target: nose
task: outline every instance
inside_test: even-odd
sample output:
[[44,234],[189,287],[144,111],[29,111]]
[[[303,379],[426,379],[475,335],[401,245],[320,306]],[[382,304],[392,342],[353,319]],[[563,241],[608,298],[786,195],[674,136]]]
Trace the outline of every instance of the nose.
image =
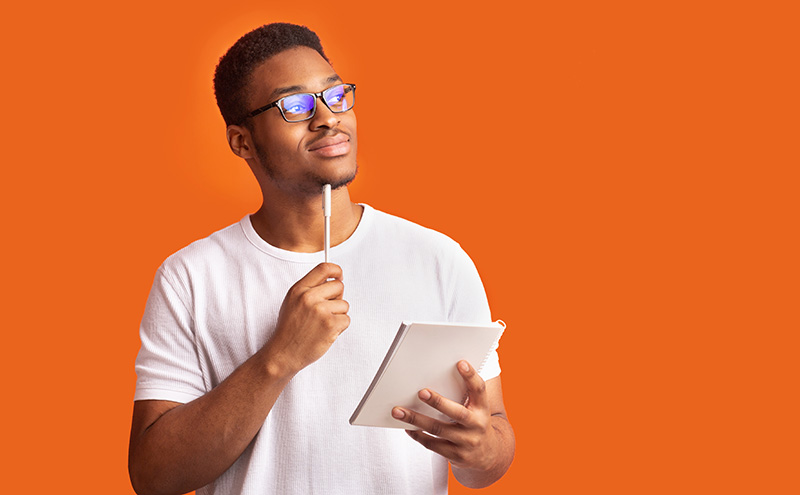
[[322,100],[321,97],[317,97],[315,114],[310,121],[310,125],[312,130],[323,128],[333,128],[337,126],[339,122],[339,118],[337,114],[333,113]]

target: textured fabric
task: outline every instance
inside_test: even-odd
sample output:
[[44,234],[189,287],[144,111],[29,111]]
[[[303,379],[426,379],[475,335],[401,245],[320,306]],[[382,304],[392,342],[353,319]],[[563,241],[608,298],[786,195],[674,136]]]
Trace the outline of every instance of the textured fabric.
[[[298,373],[284,389],[254,440],[234,465],[215,482],[199,490],[197,494],[352,494],[357,493],[438,494],[447,492],[447,460],[421,447],[401,430],[351,426],[348,420],[371,381],[402,320],[483,323],[492,321],[484,290],[473,263],[456,242],[443,235],[364,205],[364,214],[354,234],[343,243],[330,249],[330,260],[343,268],[346,300],[350,303],[351,324],[323,357]],[[155,399],[186,403],[210,391],[264,345],[276,327],[279,308],[288,289],[323,259],[322,253],[297,253],[274,248],[258,236],[247,216],[239,222],[194,243],[168,258],[157,272],[140,329],[142,346],[136,361],[137,381],[135,400]],[[500,374],[497,353],[493,351],[481,374],[486,380]]]

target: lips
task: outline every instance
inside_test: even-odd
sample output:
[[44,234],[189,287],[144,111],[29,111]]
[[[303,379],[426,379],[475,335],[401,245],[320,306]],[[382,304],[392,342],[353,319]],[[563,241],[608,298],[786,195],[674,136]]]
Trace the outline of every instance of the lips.
[[332,157],[347,154],[350,150],[350,137],[342,133],[338,133],[334,135],[322,138],[316,141],[309,146],[308,151],[326,157]]

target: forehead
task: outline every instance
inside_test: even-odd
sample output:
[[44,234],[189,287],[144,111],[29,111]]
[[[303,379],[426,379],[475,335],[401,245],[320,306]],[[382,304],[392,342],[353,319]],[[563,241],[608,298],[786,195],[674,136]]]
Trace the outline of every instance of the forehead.
[[337,74],[330,65],[317,51],[307,47],[296,47],[276,54],[264,62],[254,70],[250,78],[248,89],[248,98],[252,104],[262,105],[287,94],[299,92],[318,92],[330,86],[330,79]]

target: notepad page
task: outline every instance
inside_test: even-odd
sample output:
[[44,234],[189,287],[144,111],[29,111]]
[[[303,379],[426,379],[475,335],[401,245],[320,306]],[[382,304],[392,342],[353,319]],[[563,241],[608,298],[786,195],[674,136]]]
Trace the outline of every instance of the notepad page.
[[351,424],[412,429],[416,427],[390,417],[393,406],[405,407],[440,420],[450,419],[418,399],[417,394],[422,388],[428,388],[454,401],[462,403],[465,397],[466,385],[455,367],[459,360],[465,359],[479,370],[492,348],[502,334],[504,327],[498,323],[483,325],[464,325],[437,323],[404,323],[370,387],[368,392],[351,419]]

